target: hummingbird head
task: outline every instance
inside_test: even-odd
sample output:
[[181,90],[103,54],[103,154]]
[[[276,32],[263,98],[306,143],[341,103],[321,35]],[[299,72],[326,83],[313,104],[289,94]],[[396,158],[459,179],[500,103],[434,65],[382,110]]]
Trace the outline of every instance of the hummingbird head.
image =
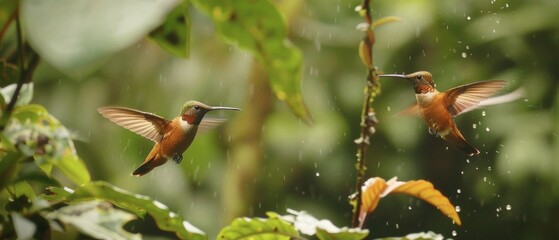
[[239,111],[240,109],[239,108],[225,107],[213,107],[197,101],[187,101],[183,106],[181,110],[181,116],[183,120],[189,122],[187,123],[197,125],[199,124],[206,113],[213,110],[235,110]]
[[414,89],[416,94],[421,94],[430,92],[434,91],[435,87],[434,81],[433,81],[431,73],[430,73],[426,71],[419,71],[417,72],[405,75],[401,74],[382,74],[378,76],[381,77],[397,77],[407,79],[411,81],[414,85]]

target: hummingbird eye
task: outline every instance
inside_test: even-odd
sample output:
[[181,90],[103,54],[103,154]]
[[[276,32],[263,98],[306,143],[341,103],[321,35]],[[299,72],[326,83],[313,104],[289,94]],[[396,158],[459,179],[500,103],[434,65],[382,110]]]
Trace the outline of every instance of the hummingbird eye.
[[419,80],[421,80],[423,78],[422,75],[418,75],[416,78]]
[[198,105],[194,105],[194,109],[197,110],[201,109],[200,108],[200,106]]

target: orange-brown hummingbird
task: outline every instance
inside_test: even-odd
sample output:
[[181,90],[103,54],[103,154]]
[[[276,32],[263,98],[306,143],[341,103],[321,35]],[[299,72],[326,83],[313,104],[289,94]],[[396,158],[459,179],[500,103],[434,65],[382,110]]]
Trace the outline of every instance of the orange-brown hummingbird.
[[222,119],[204,118],[206,113],[213,110],[240,110],[239,108],[227,107],[212,107],[196,101],[188,101],[183,106],[178,116],[172,120],[167,120],[157,115],[128,108],[120,107],[103,107],[98,109],[99,113],[104,117],[113,122],[135,133],[155,142],[155,144],[143,163],[131,174],[135,176],[141,176],[146,174],[155,168],[170,160],[178,164],[182,161],[182,155],[191,144],[196,136],[197,131],[213,127],[224,121]]
[[436,88],[431,73],[424,71],[417,72],[405,75],[401,74],[383,74],[378,77],[396,77],[408,79],[413,82],[417,103],[402,111],[407,114],[416,114],[420,115],[428,127],[431,134],[435,134],[447,141],[456,146],[469,156],[479,154],[479,150],[474,147],[467,142],[457,127],[453,118],[465,112],[473,109],[483,101],[487,99],[501,89],[506,85],[506,81],[502,80],[493,80],[476,82],[456,87],[440,93]]

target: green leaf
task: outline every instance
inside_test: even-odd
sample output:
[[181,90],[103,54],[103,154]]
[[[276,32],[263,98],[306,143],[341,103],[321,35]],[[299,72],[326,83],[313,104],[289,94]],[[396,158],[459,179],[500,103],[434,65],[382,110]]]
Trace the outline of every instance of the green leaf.
[[[20,106],[28,104],[31,102],[33,95],[33,83],[25,83],[27,84],[23,84],[18,96],[15,106]],[[11,84],[1,89],[0,92],[3,96],[3,100],[6,104],[10,102],[14,94],[17,87],[17,84]]]
[[52,195],[42,196],[45,199],[51,201],[62,201],[72,203],[92,200],[95,199],[108,201],[141,217],[143,217],[146,213],[151,215],[155,220],[159,228],[166,231],[170,231],[176,233],[179,238],[184,239],[207,239],[204,233],[187,222],[177,214],[171,211],[163,204],[146,196],[132,193],[124,190],[102,181],[96,181],[87,183],[73,190],[68,188],[50,188]]
[[298,212],[290,209],[287,211],[293,215],[288,215],[282,216],[282,220],[283,219],[293,224],[297,230],[304,234],[309,235],[316,235],[319,239],[324,240],[357,240],[364,239],[368,235],[369,231],[357,228],[346,228],[348,227],[338,228],[328,220],[319,220],[303,211]]
[[90,181],[90,175],[83,161],[78,157],[69,131],[55,118],[51,115],[41,105],[27,105],[15,108],[8,123],[4,132],[8,140],[17,147],[23,156],[34,157],[36,164],[49,176],[53,166],[57,168],[75,184],[80,185]]
[[188,10],[188,2],[185,1],[175,8],[167,17],[163,25],[160,26],[150,33],[150,37],[164,49],[169,52],[177,56],[185,58],[189,57],[190,47],[190,41],[191,21]]
[[377,240],[437,240],[444,239],[444,238],[441,234],[437,234],[433,232],[429,231],[430,232],[425,232],[415,233],[409,234],[403,237],[395,237],[381,238],[377,238]]
[[66,224],[70,224],[76,227],[81,232],[97,239],[141,239],[141,235],[131,233],[126,231],[122,228],[124,224],[136,218],[134,215],[121,210],[115,209],[110,203],[99,201],[90,201],[83,203],[63,207],[47,214],[47,217],[51,219],[58,219]]
[[81,78],[99,68],[110,56],[123,49],[138,42],[151,31],[162,24],[168,12],[172,10],[180,1],[177,0],[142,1],[132,0],[98,0],[94,1],[84,0],[63,0],[53,1],[31,0],[22,0],[20,10],[24,32],[30,44],[41,57],[61,71],[75,78]]
[[233,239],[238,240],[245,239],[249,240],[270,239],[303,239],[292,225],[282,219],[276,214],[270,213],[270,218],[267,219],[263,218],[238,218],[233,221],[230,226],[223,228],[219,234],[217,239]]
[[192,0],[196,7],[211,17],[220,35],[226,42],[237,45],[241,48],[250,52],[265,68],[268,73],[270,82],[273,90],[278,99],[286,102],[296,116],[310,124],[312,120],[303,99],[301,92],[302,58],[301,52],[287,38],[287,28],[277,8],[268,0],[239,1]]

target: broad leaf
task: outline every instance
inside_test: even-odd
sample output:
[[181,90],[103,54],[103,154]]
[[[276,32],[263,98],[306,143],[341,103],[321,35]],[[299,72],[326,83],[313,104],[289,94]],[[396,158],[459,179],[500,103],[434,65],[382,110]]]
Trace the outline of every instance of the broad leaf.
[[[296,229],[300,232],[307,235],[316,235],[318,239],[325,240],[356,239],[354,240],[363,239],[368,235],[368,230],[364,230],[356,228],[346,228],[348,227],[338,228],[328,220],[319,220],[303,211],[299,212],[289,209],[288,208],[288,212],[294,215],[288,215],[282,216],[282,219],[289,222],[293,224]],[[270,212],[268,215],[273,216]]]
[[190,48],[190,42],[191,20],[188,11],[188,2],[186,1],[176,7],[167,17],[163,25],[160,26],[152,32],[150,33],[150,37],[164,49],[173,54],[185,58],[189,56]]
[[180,2],[176,0],[141,1],[133,0],[98,0],[94,1],[84,0],[57,0],[53,1],[33,0],[22,0],[20,10],[24,30],[30,44],[40,56],[61,71],[75,78],[80,78],[95,70],[113,54],[131,45],[136,43],[154,29],[162,24],[166,15]]
[[23,156],[32,157],[35,159],[35,163],[49,176],[53,166],[59,169],[73,182],[78,185],[85,183],[90,181],[90,175],[82,160],[78,157],[69,131],[55,118],[46,111],[42,106],[36,105],[27,105],[15,108],[8,123],[4,132],[8,141],[16,146]]
[[136,218],[135,216],[124,211],[113,208],[110,203],[99,201],[91,201],[67,206],[46,214],[49,219],[57,219],[66,224],[71,224],[83,233],[98,239],[141,239],[141,235],[131,233],[126,231],[122,228],[124,224]]
[[53,195],[41,196],[45,199],[51,201],[59,201],[72,203],[76,202],[87,201],[95,199],[108,201],[141,217],[143,217],[146,213],[151,215],[155,220],[160,229],[173,232],[181,239],[206,239],[205,234],[201,231],[182,219],[182,217],[171,211],[163,204],[146,196],[132,193],[124,190],[102,181],[96,181],[87,183],[79,187],[74,190],[66,188],[49,188]]
[[246,239],[247,240],[281,239],[289,240],[290,239],[302,239],[296,229],[291,224],[284,220],[279,215],[271,213],[269,219],[263,218],[237,218],[228,226],[222,229],[217,238],[217,239],[240,240]]
[[270,82],[273,90],[278,99],[286,102],[296,116],[308,123],[313,122],[303,100],[301,92],[302,58],[300,50],[293,45],[287,38],[287,28],[278,10],[269,0],[237,1],[192,0],[196,7],[211,17],[215,24],[218,32],[225,41],[236,45],[252,53],[255,57],[265,68],[268,73]]
[[423,180],[411,181],[405,182],[397,181],[396,176],[387,182],[381,178],[376,177],[368,180],[362,185],[362,200],[361,211],[359,214],[359,220],[360,226],[362,226],[367,215],[373,211],[377,206],[380,198],[392,193],[401,193],[411,195],[428,202],[434,206],[440,211],[454,221],[457,225],[461,225],[461,221],[454,207],[450,202],[440,191],[436,190],[430,182]]

